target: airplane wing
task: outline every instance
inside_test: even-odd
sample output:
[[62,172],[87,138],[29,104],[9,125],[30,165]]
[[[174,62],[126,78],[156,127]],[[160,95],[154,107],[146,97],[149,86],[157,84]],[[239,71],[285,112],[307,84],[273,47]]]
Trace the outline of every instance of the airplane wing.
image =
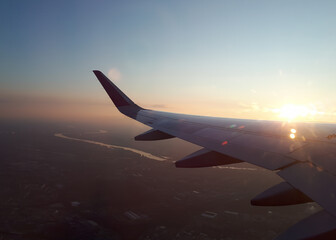
[[204,148],[183,158],[175,163],[176,167],[186,168],[207,167],[243,162],[247,162],[276,172],[284,181],[263,192],[250,201],[252,205],[263,206],[277,206],[297,204],[316,201],[324,210],[307,218],[296,224],[280,235],[277,239],[319,239],[336,238],[336,124],[306,123],[295,123],[276,121],[254,120],[210,117],[180,114],[157,111],[141,108],[132,101],[105,76],[102,72],[95,70],[94,73],[120,112],[131,118],[151,127],[152,129],[135,137],[135,140],[149,141],[166,139],[176,137],[203,147]]

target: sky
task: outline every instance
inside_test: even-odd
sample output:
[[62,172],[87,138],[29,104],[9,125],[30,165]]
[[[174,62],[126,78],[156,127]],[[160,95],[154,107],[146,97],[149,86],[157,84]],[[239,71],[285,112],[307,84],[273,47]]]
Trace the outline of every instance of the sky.
[[335,122],[336,118],[336,24],[336,1],[243,1],[239,0],[225,1],[84,1],[28,1],[5,0],[0,2],[0,118],[13,119],[41,119],[59,121],[110,121],[122,119],[91,71],[97,69],[103,71],[131,98],[140,106],[157,110],[211,116],[276,120],[289,120]]

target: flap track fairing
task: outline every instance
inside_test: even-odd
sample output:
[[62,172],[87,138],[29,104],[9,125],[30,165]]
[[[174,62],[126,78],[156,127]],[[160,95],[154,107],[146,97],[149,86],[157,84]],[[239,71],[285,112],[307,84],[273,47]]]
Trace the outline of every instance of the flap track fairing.
[[162,140],[167,139],[174,138],[174,136],[170,135],[159,130],[152,129],[150,130],[145,132],[135,137],[134,139],[138,141],[147,141]]
[[302,220],[290,228],[275,239],[276,240],[291,240],[304,239],[325,240],[330,239],[335,239],[336,229],[336,220],[333,215],[330,214],[323,210],[309,217]]
[[223,165],[238,163],[240,163],[243,161],[228,156],[214,151],[212,151],[205,149],[201,149],[201,150],[194,152],[196,153],[191,154],[176,162],[175,161],[175,166],[178,168],[194,168],[209,167]]
[[304,194],[298,190],[296,189],[286,182],[282,182],[268,189],[257,196],[253,199],[251,200],[251,204],[257,206],[281,206],[299,204],[310,202],[312,202],[312,200]]

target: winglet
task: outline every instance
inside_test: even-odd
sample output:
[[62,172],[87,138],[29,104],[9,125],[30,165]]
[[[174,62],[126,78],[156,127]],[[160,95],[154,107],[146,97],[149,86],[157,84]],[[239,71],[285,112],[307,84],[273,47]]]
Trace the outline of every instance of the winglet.
[[114,84],[100,71],[98,70],[93,70],[93,72],[113,102],[120,112],[132,118],[136,118],[137,112],[143,109],[137,105],[130,99]]

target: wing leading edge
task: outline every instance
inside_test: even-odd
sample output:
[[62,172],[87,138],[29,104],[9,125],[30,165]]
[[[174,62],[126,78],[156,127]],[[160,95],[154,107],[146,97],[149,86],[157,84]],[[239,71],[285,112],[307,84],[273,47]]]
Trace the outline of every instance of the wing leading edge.
[[[321,205],[325,210],[320,214],[311,215],[308,220],[304,220],[297,224],[281,235],[278,239],[296,239],[300,236],[315,238],[330,236],[335,237],[336,227],[336,162],[332,160],[336,159],[336,139],[328,137],[336,133],[336,124],[285,123],[274,121],[266,121],[208,117],[163,112],[144,109],[137,105],[130,99],[99,70],[93,71],[112,101],[121,113],[153,128],[152,129],[136,137],[135,140],[159,140],[177,137],[203,147],[203,149],[180,160],[175,163],[176,167],[206,167],[243,162],[247,162],[271,170],[280,170],[277,174],[285,180],[282,184],[272,187],[252,200],[252,204],[262,206],[276,206],[296,204],[314,201]],[[305,226],[320,221],[322,225],[326,218],[335,219],[325,228],[310,228],[309,235],[305,230]],[[294,138],[291,134],[295,132]]]

